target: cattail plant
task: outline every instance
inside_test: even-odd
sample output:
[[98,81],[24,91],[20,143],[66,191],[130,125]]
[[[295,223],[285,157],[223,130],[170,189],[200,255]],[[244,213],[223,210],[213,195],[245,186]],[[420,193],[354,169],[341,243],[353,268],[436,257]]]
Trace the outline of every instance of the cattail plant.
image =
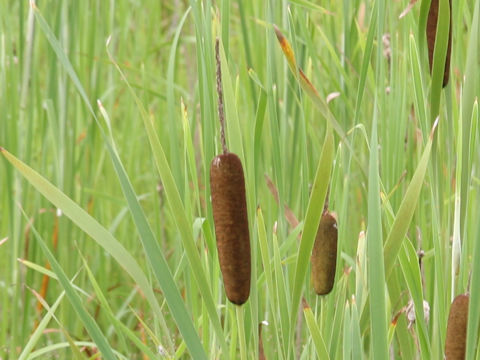
[[234,304],[240,305],[246,302],[249,296],[251,272],[250,245],[244,176],[241,161],[237,155],[228,151],[225,139],[225,127],[223,107],[223,96],[219,50],[219,41],[217,38],[216,43],[217,83],[217,90],[219,99],[218,106],[223,154],[217,156],[212,160],[210,170],[210,182],[213,213],[217,243],[217,250],[227,298]]
[[[427,38],[429,58],[430,73],[433,71],[433,60],[436,37],[438,16],[439,6],[439,0],[431,0],[430,8],[428,15],[426,32]],[[443,82],[442,86],[445,87],[447,84],[449,79],[450,65],[451,43],[452,41],[452,27],[451,0],[449,0],[450,14],[450,23],[448,45],[445,63]]]
[[465,359],[468,312],[469,296],[468,294],[461,294],[456,297],[452,303],[449,314],[447,329],[445,351],[445,356],[447,360],[461,360]]
[[338,235],[337,226],[337,221],[334,214],[327,209],[327,206],[325,206],[317,232],[315,241],[311,257],[312,278],[315,292],[319,295],[326,295],[332,290],[334,283],[336,267],[337,247],[337,239]]

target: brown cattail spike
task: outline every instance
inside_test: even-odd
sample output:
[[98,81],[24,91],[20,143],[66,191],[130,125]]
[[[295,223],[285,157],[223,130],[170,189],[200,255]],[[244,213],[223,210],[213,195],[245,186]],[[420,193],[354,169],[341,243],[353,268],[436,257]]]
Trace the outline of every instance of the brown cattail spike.
[[[439,6],[439,0],[431,0],[430,8],[428,15],[426,32],[427,38],[429,57],[430,72],[434,71],[433,70],[433,60],[435,43],[436,37],[437,25]],[[450,60],[452,37],[452,9],[451,0],[449,0],[450,14],[450,28],[449,33],[448,46],[445,63],[444,76],[442,85],[444,88],[447,84],[449,79],[450,65]]]
[[336,268],[337,246],[337,239],[338,235],[337,226],[337,222],[333,214],[328,211],[324,211],[320,222],[315,241],[311,258],[313,283],[315,292],[319,295],[324,295],[329,293],[333,289]]
[[216,156],[211,163],[210,172],[210,180],[212,200],[212,205],[219,260],[227,297],[233,304],[241,305],[249,298],[251,270],[250,246],[244,176],[241,162],[237,155],[229,153]]
[[468,312],[469,296],[468,294],[461,294],[456,297],[452,303],[450,309],[447,327],[446,341],[445,352],[446,360],[463,360],[465,359]]
[[217,242],[217,249],[227,297],[232,303],[240,305],[246,302],[249,296],[251,271],[250,246],[244,177],[241,161],[237,155],[228,152],[225,139],[225,124],[223,106],[223,97],[219,41],[217,37],[215,49],[216,53],[218,106],[223,154],[216,156],[212,161],[210,169],[210,179],[212,202],[212,206]]

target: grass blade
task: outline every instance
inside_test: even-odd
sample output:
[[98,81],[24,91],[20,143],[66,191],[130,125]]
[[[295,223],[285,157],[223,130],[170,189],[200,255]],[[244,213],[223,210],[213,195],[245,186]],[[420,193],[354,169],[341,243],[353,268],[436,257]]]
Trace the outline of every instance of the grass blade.
[[420,193],[427,168],[433,141],[433,136],[438,122],[435,122],[431,132],[426,146],[420,161],[409,185],[393,223],[384,246],[385,270],[385,276],[388,279],[392,271],[395,261],[404,239],[413,216]]
[[[163,291],[173,315],[191,353],[201,358],[207,358],[195,329],[176,286],[167,264],[160,250],[159,245],[154,236],[136,196],[123,166],[113,146],[102,131],[105,142],[116,171],[131,213],[134,220],[147,256]],[[76,74],[60,44],[39,12],[35,7],[35,15],[42,29],[59,59],[74,83],[86,105],[100,127],[100,123],[97,118],[82,86]],[[196,249],[194,250],[198,261],[193,263],[196,268],[195,275],[201,277],[200,288],[207,292],[207,309],[214,309],[213,301],[209,292],[207,284]],[[192,245],[194,248],[193,236],[190,230],[190,246],[187,250],[187,255],[192,255]],[[219,318],[215,311],[210,311],[212,320]],[[174,186],[173,178],[165,158],[166,167],[161,167],[168,170]],[[192,228],[187,224],[183,227],[186,232]],[[167,194],[172,193],[171,189],[166,189]],[[178,191],[175,186],[176,193],[179,199]],[[178,210],[173,212],[178,215]],[[144,119],[148,122],[145,115]],[[219,326],[216,326],[217,331]]]
[[470,33],[469,39],[465,72],[465,80],[462,97],[462,117],[464,124],[462,138],[462,159],[461,192],[460,228],[462,236],[464,232],[466,214],[468,203],[468,190],[470,182],[471,167],[468,166],[469,158],[468,154],[470,145],[469,143],[470,139],[471,120],[474,102],[478,95],[478,70],[479,54],[480,24],[479,20],[480,12],[480,2],[476,1]]
[[421,277],[418,258],[416,251],[410,241],[404,241],[402,249],[399,254],[399,260],[406,282],[409,291],[414,304],[415,312],[415,324],[419,341],[422,359],[431,359],[431,354],[430,341],[425,321],[424,306],[423,302],[424,298],[423,290],[421,281]]
[[53,316],[57,308],[60,304],[66,292],[62,292],[53,305],[49,308],[47,312],[32,335],[27,343],[24,347],[18,359],[19,360],[23,360],[27,359],[31,352],[31,351],[35,346],[43,332]]
[[327,130],[314,181],[306,214],[305,221],[296,262],[292,299],[290,330],[291,332],[294,327],[297,311],[299,307],[304,283],[308,265],[309,264],[315,238],[323,209],[332,170],[334,154],[334,143],[332,130],[330,126],[327,126]]
[[277,38],[291,71],[299,82],[302,88],[311,99],[320,111],[320,112],[327,120],[334,129],[341,139],[351,151],[354,159],[360,164],[361,163],[353,150],[352,146],[347,138],[343,129],[331,112],[325,100],[321,98],[318,92],[311,82],[300,68],[297,67],[297,64],[293,50],[290,44],[278,28],[275,25],[274,28]]
[[32,224],[32,231],[39,244],[57,276],[59,281],[64,289],[66,295],[75,311],[78,315],[92,339],[96,344],[99,350],[107,360],[112,360],[116,359],[111,347],[103,333],[95,321],[83,306],[81,298],[78,296],[60,265]]
[[[117,260],[117,261],[135,281],[146,297],[153,309],[159,317],[163,316],[159,305],[148,280],[138,264],[135,260],[121,244],[99,223],[85,211],[58,189],[32,169],[2,148],[2,154],[38,191],[57,207],[81,229],[91,237],[101,246]],[[203,349],[194,328],[191,320],[188,316],[183,302],[175,286],[175,292],[169,293],[165,292],[167,302],[173,302],[178,312],[176,320],[183,335],[193,339],[197,338],[200,349],[195,345],[196,354],[201,354]]]
[[372,359],[388,359],[387,331],[386,307],[385,294],[385,280],[382,229],[381,223],[380,192],[378,165],[377,119],[375,115],[371,138],[368,193],[368,218],[367,249],[368,285],[370,296],[371,331],[372,345]]
[[318,359],[322,359],[329,360],[330,357],[328,352],[323,338],[313,313],[310,307],[306,307],[303,311],[310,334],[313,341]]
[[[137,105],[141,112],[145,128],[154,157],[156,166],[162,182],[170,209],[174,217],[177,228],[181,235],[181,239],[190,265],[194,276],[201,291],[208,312],[216,333],[221,343],[224,353],[224,357],[228,355],[227,347],[214,301],[212,295],[209,284],[202,266],[201,260],[197,250],[193,235],[192,227],[187,217],[185,209],[164,151],[153,125],[153,119],[149,118],[140,100],[133,91],[126,78],[111,56],[112,60],[125,81]],[[116,162],[120,168],[122,166],[116,158],[114,163]],[[198,354],[198,349],[193,352],[191,348],[192,354]],[[135,197],[130,199],[138,203]],[[158,276],[161,276],[162,271],[158,271]],[[176,302],[172,302],[173,307]]]
[[432,122],[439,114],[441,93],[445,67],[450,25],[450,15],[449,0],[439,0],[438,18],[435,42],[434,56],[432,74],[432,78],[430,98],[431,109],[430,118]]
[[[467,336],[466,351],[466,359],[474,358],[474,354],[477,352],[478,346],[480,315],[480,287],[475,285],[480,283],[480,242],[477,236],[474,240],[472,259],[471,277],[470,282],[472,284],[469,289],[470,293],[470,298],[468,314]],[[473,115],[476,115],[476,119],[471,121],[476,124],[478,121],[478,106],[476,101]],[[477,1],[477,17],[478,15],[478,9],[479,1]],[[476,226],[480,229],[480,223]],[[479,230],[477,228],[477,235]]]
[[85,270],[95,292],[97,298],[108,318],[112,323],[117,335],[121,336],[125,333],[129,338],[138,348],[144,354],[148,356],[153,359],[157,356],[140,340],[136,337],[130,329],[126,326],[114,315],[112,310],[95,277],[95,276],[89,267],[86,260],[82,255],[82,259],[84,266]]
[[425,101],[424,85],[423,80],[420,61],[415,41],[415,38],[412,33],[410,36],[410,62],[413,74],[414,91],[415,99],[415,107],[419,122],[422,127],[423,132],[426,133],[428,127],[427,116],[427,111]]

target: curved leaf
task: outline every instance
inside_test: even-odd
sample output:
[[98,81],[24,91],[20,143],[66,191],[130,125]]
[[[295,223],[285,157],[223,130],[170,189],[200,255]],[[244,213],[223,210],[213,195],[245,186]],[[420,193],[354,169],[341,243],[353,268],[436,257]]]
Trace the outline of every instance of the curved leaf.
[[384,246],[385,274],[387,280],[390,275],[401,247],[402,243],[412,219],[420,193],[427,168],[433,141],[433,136],[438,122],[438,118],[433,127],[424,151],[416,170],[408,187],[399,209],[396,215]]

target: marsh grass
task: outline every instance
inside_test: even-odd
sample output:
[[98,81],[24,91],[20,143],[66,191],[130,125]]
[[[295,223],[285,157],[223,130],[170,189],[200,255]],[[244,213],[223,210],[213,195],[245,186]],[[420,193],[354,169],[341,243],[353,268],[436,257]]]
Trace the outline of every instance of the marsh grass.
[[[0,193],[0,359],[75,358],[135,359],[158,358],[258,358],[261,343],[265,359],[386,359],[442,359],[450,304],[456,295],[470,291],[466,358],[477,358],[480,314],[480,280],[478,144],[479,24],[480,0],[462,0],[452,4],[452,52],[449,84],[442,89],[448,34],[448,0],[439,0],[439,16],[442,20],[430,76],[425,31],[430,0],[420,0],[400,19],[406,3],[382,1],[264,1],[56,1],[44,0],[31,7],[28,1],[0,2]],[[209,163],[221,150],[216,107],[214,39],[220,37],[228,149],[238,155],[244,167],[252,268],[250,299],[239,309],[227,301],[222,287],[210,198]],[[330,295],[316,296],[310,276],[310,255],[328,191],[329,208],[338,214],[338,249],[335,285]],[[291,47],[281,49],[278,30]],[[51,280],[42,288],[44,275]]]

